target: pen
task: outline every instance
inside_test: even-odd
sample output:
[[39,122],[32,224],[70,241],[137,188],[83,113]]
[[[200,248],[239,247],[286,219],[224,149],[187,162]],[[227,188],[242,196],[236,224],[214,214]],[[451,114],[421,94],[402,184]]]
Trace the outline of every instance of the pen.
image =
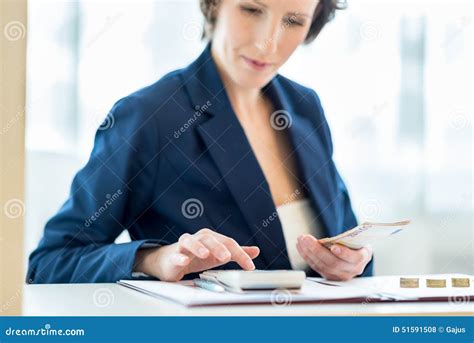
[[211,281],[205,280],[198,278],[197,278],[193,280],[194,285],[207,290],[220,293],[225,292],[225,288],[222,286]]
[[328,283],[321,281],[315,280],[311,280],[321,284],[331,286],[341,287],[340,285],[336,284]]

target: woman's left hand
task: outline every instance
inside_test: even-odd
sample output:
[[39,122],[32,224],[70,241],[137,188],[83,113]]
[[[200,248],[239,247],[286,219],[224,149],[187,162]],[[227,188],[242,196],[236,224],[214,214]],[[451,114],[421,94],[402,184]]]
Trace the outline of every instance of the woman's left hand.
[[338,244],[333,245],[330,250],[323,245],[312,235],[302,235],[298,237],[297,248],[300,254],[312,269],[328,280],[341,281],[347,281],[358,275],[362,274],[366,265],[372,260],[372,250],[370,246],[355,250]]

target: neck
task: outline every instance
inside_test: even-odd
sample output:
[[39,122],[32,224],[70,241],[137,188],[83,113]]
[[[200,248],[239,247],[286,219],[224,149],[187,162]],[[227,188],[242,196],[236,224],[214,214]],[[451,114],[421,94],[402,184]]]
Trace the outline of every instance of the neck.
[[214,44],[211,49],[211,53],[214,60],[230,101],[233,107],[237,114],[242,113],[249,113],[253,111],[249,111],[258,107],[265,103],[265,100],[261,93],[261,88],[248,88],[242,87],[234,82],[226,71],[224,67],[219,58],[219,55],[215,52]]

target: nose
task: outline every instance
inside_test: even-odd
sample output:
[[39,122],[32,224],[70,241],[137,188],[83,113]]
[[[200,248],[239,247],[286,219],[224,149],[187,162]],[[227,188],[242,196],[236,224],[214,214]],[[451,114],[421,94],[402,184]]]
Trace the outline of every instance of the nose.
[[256,43],[257,48],[264,54],[271,54],[276,52],[282,31],[282,27],[279,21],[273,20],[274,21],[269,20],[265,25],[261,27],[259,38]]

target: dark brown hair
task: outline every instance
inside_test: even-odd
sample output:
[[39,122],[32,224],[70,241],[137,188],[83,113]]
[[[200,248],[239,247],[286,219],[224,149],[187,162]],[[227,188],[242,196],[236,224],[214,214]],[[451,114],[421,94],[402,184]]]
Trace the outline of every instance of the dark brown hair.
[[[334,18],[336,10],[341,10],[346,8],[347,4],[346,0],[320,0],[315,10],[310,28],[304,42],[307,44],[311,43],[319,34],[325,25]],[[221,0],[200,0],[200,7],[206,21],[206,29],[202,38],[209,37],[216,22],[216,11]]]

